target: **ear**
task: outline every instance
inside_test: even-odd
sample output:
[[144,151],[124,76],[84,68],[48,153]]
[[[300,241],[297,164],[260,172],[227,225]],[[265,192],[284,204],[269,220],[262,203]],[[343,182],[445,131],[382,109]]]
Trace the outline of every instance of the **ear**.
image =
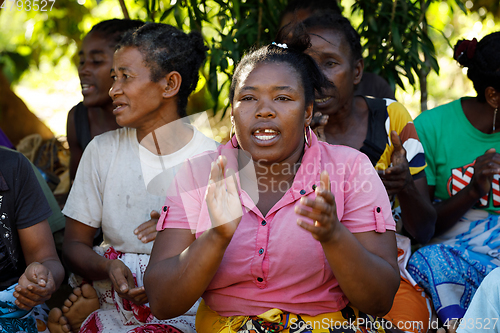
[[305,122],[304,123],[305,127],[309,126],[311,123],[313,115],[314,102],[311,102],[307,107],[305,111],[305,119],[304,117]]
[[354,75],[354,79],[353,81],[354,85],[355,85],[359,84],[361,80],[363,75],[364,65],[364,60],[362,59],[360,59],[355,62],[353,70]]
[[182,78],[179,72],[175,71],[172,71],[167,74],[162,80],[163,87],[163,91],[162,96],[166,99],[171,98],[177,95],[180,89],[181,84],[182,82]]
[[485,95],[486,101],[489,105],[495,109],[496,109],[500,108],[500,91],[498,91],[494,88],[490,86],[485,89]]

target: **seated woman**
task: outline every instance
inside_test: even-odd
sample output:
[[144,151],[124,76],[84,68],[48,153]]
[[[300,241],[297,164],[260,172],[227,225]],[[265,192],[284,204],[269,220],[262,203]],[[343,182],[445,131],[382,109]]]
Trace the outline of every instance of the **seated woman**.
[[78,54],[80,59],[78,67],[78,73],[81,84],[83,100],[70,110],[67,121],[67,133],[70,150],[70,180],[74,180],[79,162],[86,147],[94,137],[108,131],[120,128],[116,121],[113,112],[114,107],[109,92],[113,82],[109,74],[112,67],[114,50],[116,46],[126,31],[135,29],[143,25],[143,21],[124,19],[112,19],[103,21],[93,26],[91,30],[83,40],[81,49]]
[[[114,83],[109,93],[115,106],[114,112],[118,124],[124,127],[95,137],[84,152],[75,180],[63,212],[68,217],[63,248],[63,257],[70,269],[87,281],[92,281],[97,293],[88,285],[76,289],[65,304],[62,312],[56,309],[51,317],[52,332],[71,331],[99,332],[137,332],[147,329],[157,329],[169,332],[194,332],[194,314],[168,321],[159,321],[151,314],[143,285],[143,274],[148,262],[152,244],[146,235],[141,240],[133,234],[134,229],[149,218],[151,210],[160,208],[165,197],[149,192],[143,176],[146,168],[162,171],[165,165],[175,166],[191,156],[216,147],[215,142],[202,134],[192,126],[179,120],[187,115],[185,109],[189,95],[195,89],[198,79],[198,71],[206,56],[206,49],[201,35],[196,32],[186,34],[170,25],[150,23],[126,34],[118,45],[114,57],[111,73]],[[94,253],[92,241],[98,227],[103,229],[104,243]],[[155,140],[156,145],[142,145],[151,136],[163,140]]]
[[390,210],[390,205],[382,183],[366,156],[350,148],[319,142],[308,126],[311,122],[315,92],[324,86],[324,78],[312,59],[302,52],[308,44],[298,42],[294,45],[273,44],[248,53],[236,67],[230,91],[231,113],[235,134],[227,144],[212,154],[188,160],[177,176],[158,223],[159,231],[145,276],[145,287],[153,313],[159,318],[172,318],[187,311],[201,295],[203,299],[197,314],[196,332],[296,332],[309,322],[318,333],[344,324],[345,332],[355,332],[357,323],[371,332],[383,324],[374,317],[388,313],[399,284],[394,222]]
[[500,58],[498,54],[500,47],[500,31],[484,37],[479,43],[476,39],[469,41],[459,41],[455,47],[454,58],[463,66],[468,68],[468,76],[473,83],[478,96],[472,98],[466,97],[424,112],[414,122],[425,149],[427,165],[426,172],[431,198],[436,201],[435,206],[438,216],[436,227],[436,237],[432,241],[437,244],[419,249],[410,259],[408,270],[415,280],[430,294],[439,319],[448,326],[450,320],[463,316],[476,290],[483,279],[490,271],[500,265],[498,258],[500,247],[500,222],[499,218],[500,208],[499,190],[500,168],[500,117],[497,113],[500,106]]
[[35,323],[35,313],[46,314],[39,306],[49,299],[54,292],[58,289],[64,277],[64,270],[57,255],[52,235],[47,219],[52,213],[29,162],[22,154],[0,146],[0,301],[0,332],[8,333],[21,331],[31,333],[38,332],[37,325],[41,332],[45,330],[45,323],[38,319]]
[[[393,100],[356,96],[356,87],[363,75],[363,61],[359,36],[345,17],[331,13],[326,13],[309,17],[293,33],[298,38],[310,38],[311,46],[306,51],[316,62],[332,86],[316,96],[315,112],[327,117],[328,121],[324,126],[322,134],[325,141],[332,144],[346,145],[361,151],[369,157],[374,167],[378,170],[386,189],[392,200],[394,218],[398,224],[398,232],[409,236],[420,243],[427,243],[433,235],[436,213],[429,198],[424,170],[425,166],[424,151],[418,137],[411,118],[404,106]],[[391,311],[384,317],[405,331],[426,332],[432,312],[428,298],[422,290],[406,271],[406,264],[411,254],[410,238],[397,234],[399,261],[402,280]]]

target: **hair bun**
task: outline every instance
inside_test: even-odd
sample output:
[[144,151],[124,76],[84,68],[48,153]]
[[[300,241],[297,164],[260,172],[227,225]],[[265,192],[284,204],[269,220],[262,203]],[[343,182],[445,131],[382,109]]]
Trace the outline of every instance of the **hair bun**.
[[454,59],[458,61],[462,66],[469,66],[470,62],[474,57],[476,50],[478,41],[475,37],[471,40],[459,40],[455,46],[454,55]]

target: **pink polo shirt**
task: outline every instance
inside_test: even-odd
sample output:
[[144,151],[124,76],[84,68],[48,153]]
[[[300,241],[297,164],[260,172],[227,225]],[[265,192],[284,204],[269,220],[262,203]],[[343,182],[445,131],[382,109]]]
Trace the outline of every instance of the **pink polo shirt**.
[[[314,187],[319,185],[321,171],[326,169],[330,176],[332,192],[335,196],[338,218],[352,233],[374,231],[396,230],[386,190],[366,155],[349,147],[332,145],[318,141],[315,135],[310,135],[311,147],[306,147],[301,166],[297,172],[292,186],[264,217],[248,193],[242,190],[240,196],[243,208],[242,219],[226,251],[216,274],[203,295],[204,300],[210,308],[223,316],[246,315],[258,315],[272,308],[298,314],[315,315],[342,310],[349,303],[330,268],[320,243],[308,232],[299,227],[296,222],[299,217],[293,210],[302,196],[315,198]],[[209,176],[210,164],[220,153],[228,158],[228,166],[236,170],[235,150],[229,142],[217,150],[188,160],[182,170],[177,174],[173,193],[167,197],[165,207],[157,226],[158,231],[167,228],[191,229],[198,237],[211,226],[205,199],[205,193]]]

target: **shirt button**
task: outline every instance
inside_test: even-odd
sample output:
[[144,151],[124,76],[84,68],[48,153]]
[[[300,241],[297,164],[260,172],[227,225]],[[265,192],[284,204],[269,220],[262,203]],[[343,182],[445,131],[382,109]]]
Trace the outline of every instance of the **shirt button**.
[[314,190],[315,191],[317,187],[314,183],[312,186],[313,191]]
[[261,223],[262,226],[266,226],[267,223],[264,219]]
[[257,279],[258,282],[263,282],[263,278],[259,277]]
[[303,188],[300,192],[301,196],[302,195],[306,194],[306,192]]
[[259,251],[259,253],[261,256],[264,252],[264,250],[262,247]]
[[376,209],[377,213],[380,213],[381,209],[382,208],[378,207]]
[[168,208],[167,206],[164,206],[163,209],[164,212],[167,212]]

